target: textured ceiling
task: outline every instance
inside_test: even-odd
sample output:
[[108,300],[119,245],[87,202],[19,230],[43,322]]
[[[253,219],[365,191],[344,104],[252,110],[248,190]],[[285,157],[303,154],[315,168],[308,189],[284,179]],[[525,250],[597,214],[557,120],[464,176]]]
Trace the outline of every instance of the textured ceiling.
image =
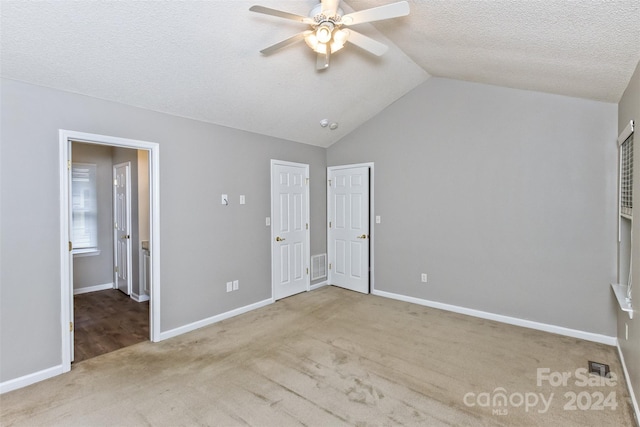
[[[412,0],[412,16],[405,22],[381,21],[375,25],[401,48],[411,59],[432,75],[610,102],[618,102],[640,58],[640,0],[625,0],[611,1],[597,0],[479,1],[460,0],[420,1]],[[354,0],[348,2],[356,10],[386,1]]]
[[[248,1],[72,1],[34,2],[1,1],[1,76],[308,144],[327,147],[383,110],[391,103],[433,75],[617,103],[640,57],[640,0],[605,1],[470,1],[464,0],[410,1],[411,13],[406,17],[357,26],[357,30],[390,46],[388,53],[378,59],[350,44],[333,56],[329,70],[315,72],[315,54],[302,42],[264,58],[258,51],[305,29],[305,25],[248,11],[254,3],[306,16],[317,2],[312,0],[284,1],[260,0]],[[346,13],[389,3],[395,0],[351,0],[341,6]],[[340,123],[336,130],[319,127],[321,118]]]

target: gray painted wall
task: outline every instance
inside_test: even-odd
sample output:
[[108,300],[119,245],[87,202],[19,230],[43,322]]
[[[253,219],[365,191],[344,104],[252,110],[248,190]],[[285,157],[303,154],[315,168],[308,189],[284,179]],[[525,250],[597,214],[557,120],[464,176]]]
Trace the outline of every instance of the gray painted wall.
[[[343,140],[326,150],[14,81],[2,80],[1,113],[0,228],[2,232],[0,281],[0,382],[60,364],[59,287],[58,128],[160,142],[162,281],[162,332],[271,297],[269,233],[263,219],[270,214],[269,171],[271,158],[311,164],[311,254],[326,253],[326,166],[375,161],[375,213],[383,218],[376,228],[376,289],[611,336],[615,334],[616,307],[607,285],[616,277],[616,147],[616,105],[443,79],[432,78]],[[14,159],[29,158],[33,173],[20,180],[24,166]],[[226,294],[224,283],[239,278],[240,291]],[[220,193],[229,193],[231,203],[227,208],[219,204]],[[25,193],[34,202],[30,209],[23,209]],[[419,283],[421,272],[429,273],[429,285]],[[239,194],[246,194],[247,205],[238,205]]]
[[[617,211],[616,206],[616,105],[572,98],[437,78],[432,78],[327,150],[328,166],[375,161],[375,214],[382,218],[375,228],[375,287],[379,290],[609,336],[615,336],[615,304],[608,284],[616,278]],[[420,273],[428,273],[429,284],[420,283]]]
[[[0,273],[0,383],[58,365],[61,361],[60,310],[60,277],[59,212],[58,129],[65,129],[156,142],[160,144],[160,191],[162,311],[161,330],[165,331],[270,298],[270,234],[264,220],[270,213],[270,158],[311,164],[311,254],[326,252],[325,226],[326,220],[325,199],[326,158],[324,149],[249,133],[97,99],[3,79],[1,95],[0,217],[2,266]],[[225,293],[225,282],[234,279],[240,279],[240,291]],[[219,204],[221,192],[229,194],[232,203],[227,208]],[[237,202],[239,194],[246,194],[247,205],[240,206]],[[29,173],[25,173],[25,162],[17,159],[28,159]]]
[[[619,344],[626,364],[636,399],[640,399],[640,320],[637,308],[634,312],[634,319],[630,319],[627,314],[617,309],[617,328]],[[630,121],[634,119],[636,127],[634,134],[634,143],[636,147],[640,146],[639,134],[637,130],[640,123],[640,62],[639,62],[627,88],[624,93],[618,105],[618,129],[621,133]],[[640,211],[636,206],[640,205],[637,201],[640,194],[640,174],[636,173],[634,177],[634,196],[633,204],[635,208],[633,214],[633,221],[636,227],[640,220]],[[635,267],[632,272],[633,293],[634,307],[638,307],[640,300],[640,269]],[[634,266],[640,266],[640,240],[636,231],[632,242]],[[640,150],[636,149],[634,153],[634,161],[636,165],[640,164]],[[629,327],[629,336],[627,341],[625,335],[625,323]]]
[[74,256],[73,265],[73,284],[75,289],[113,283],[113,233],[112,210],[112,147],[74,142],[72,146],[72,158],[73,162],[95,163],[97,167],[96,185],[98,208],[98,247],[101,254],[93,256]]

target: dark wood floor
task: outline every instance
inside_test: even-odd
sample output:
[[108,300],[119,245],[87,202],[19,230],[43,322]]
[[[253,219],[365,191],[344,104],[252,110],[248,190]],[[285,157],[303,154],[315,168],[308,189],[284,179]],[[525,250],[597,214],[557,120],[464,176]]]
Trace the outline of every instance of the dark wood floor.
[[149,339],[149,302],[138,303],[118,290],[106,290],[78,295],[74,296],[75,335],[74,340],[74,363],[84,360],[147,340]]

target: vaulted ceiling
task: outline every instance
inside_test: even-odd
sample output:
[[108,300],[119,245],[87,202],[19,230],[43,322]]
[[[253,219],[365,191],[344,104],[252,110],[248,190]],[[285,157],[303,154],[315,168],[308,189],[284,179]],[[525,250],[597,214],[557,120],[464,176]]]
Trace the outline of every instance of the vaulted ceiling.
[[[304,24],[251,12],[248,7],[257,4],[306,16],[318,0],[188,1],[58,1],[36,2],[3,0],[0,4],[1,23],[1,76],[18,80],[303,143],[327,147],[381,112],[384,108],[432,76],[437,76],[609,102],[618,102],[640,58],[640,0],[600,1],[547,0],[543,1],[412,0],[409,16],[357,26],[358,31],[390,46],[382,57],[376,57],[350,44],[332,56],[329,70],[315,71],[315,54],[302,42],[283,49],[268,57],[258,51],[308,28]],[[391,3],[396,0],[349,0],[340,5],[345,13]],[[339,124],[335,130],[319,126],[322,118]]]

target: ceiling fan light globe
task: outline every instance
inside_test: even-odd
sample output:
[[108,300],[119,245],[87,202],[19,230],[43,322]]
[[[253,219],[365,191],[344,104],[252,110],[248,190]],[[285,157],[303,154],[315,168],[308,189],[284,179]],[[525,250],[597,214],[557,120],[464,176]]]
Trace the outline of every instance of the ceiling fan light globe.
[[331,53],[333,53],[343,48],[344,46],[344,42],[340,43],[334,40],[330,45],[331,51]]
[[327,43],[331,40],[332,36],[332,27],[331,29],[329,25],[324,25],[324,24],[317,27],[316,32],[316,37],[319,43]]
[[[327,46],[329,46],[325,43],[318,43],[315,48],[314,51],[317,53],[325,54],[327,51]],[[332,53],[333,53],[333,51],[329,52]]]
[[318,47],[319,43],[317,38],[315,32],[311,32],[305,36],[305,41],[308,46],[313,50],[317,52],[318,52]]
[[349,35],[349,31],[347,30],[340,29],[336,30],[333,36],[333,43],[338,44],[342,46],[347,40]]

